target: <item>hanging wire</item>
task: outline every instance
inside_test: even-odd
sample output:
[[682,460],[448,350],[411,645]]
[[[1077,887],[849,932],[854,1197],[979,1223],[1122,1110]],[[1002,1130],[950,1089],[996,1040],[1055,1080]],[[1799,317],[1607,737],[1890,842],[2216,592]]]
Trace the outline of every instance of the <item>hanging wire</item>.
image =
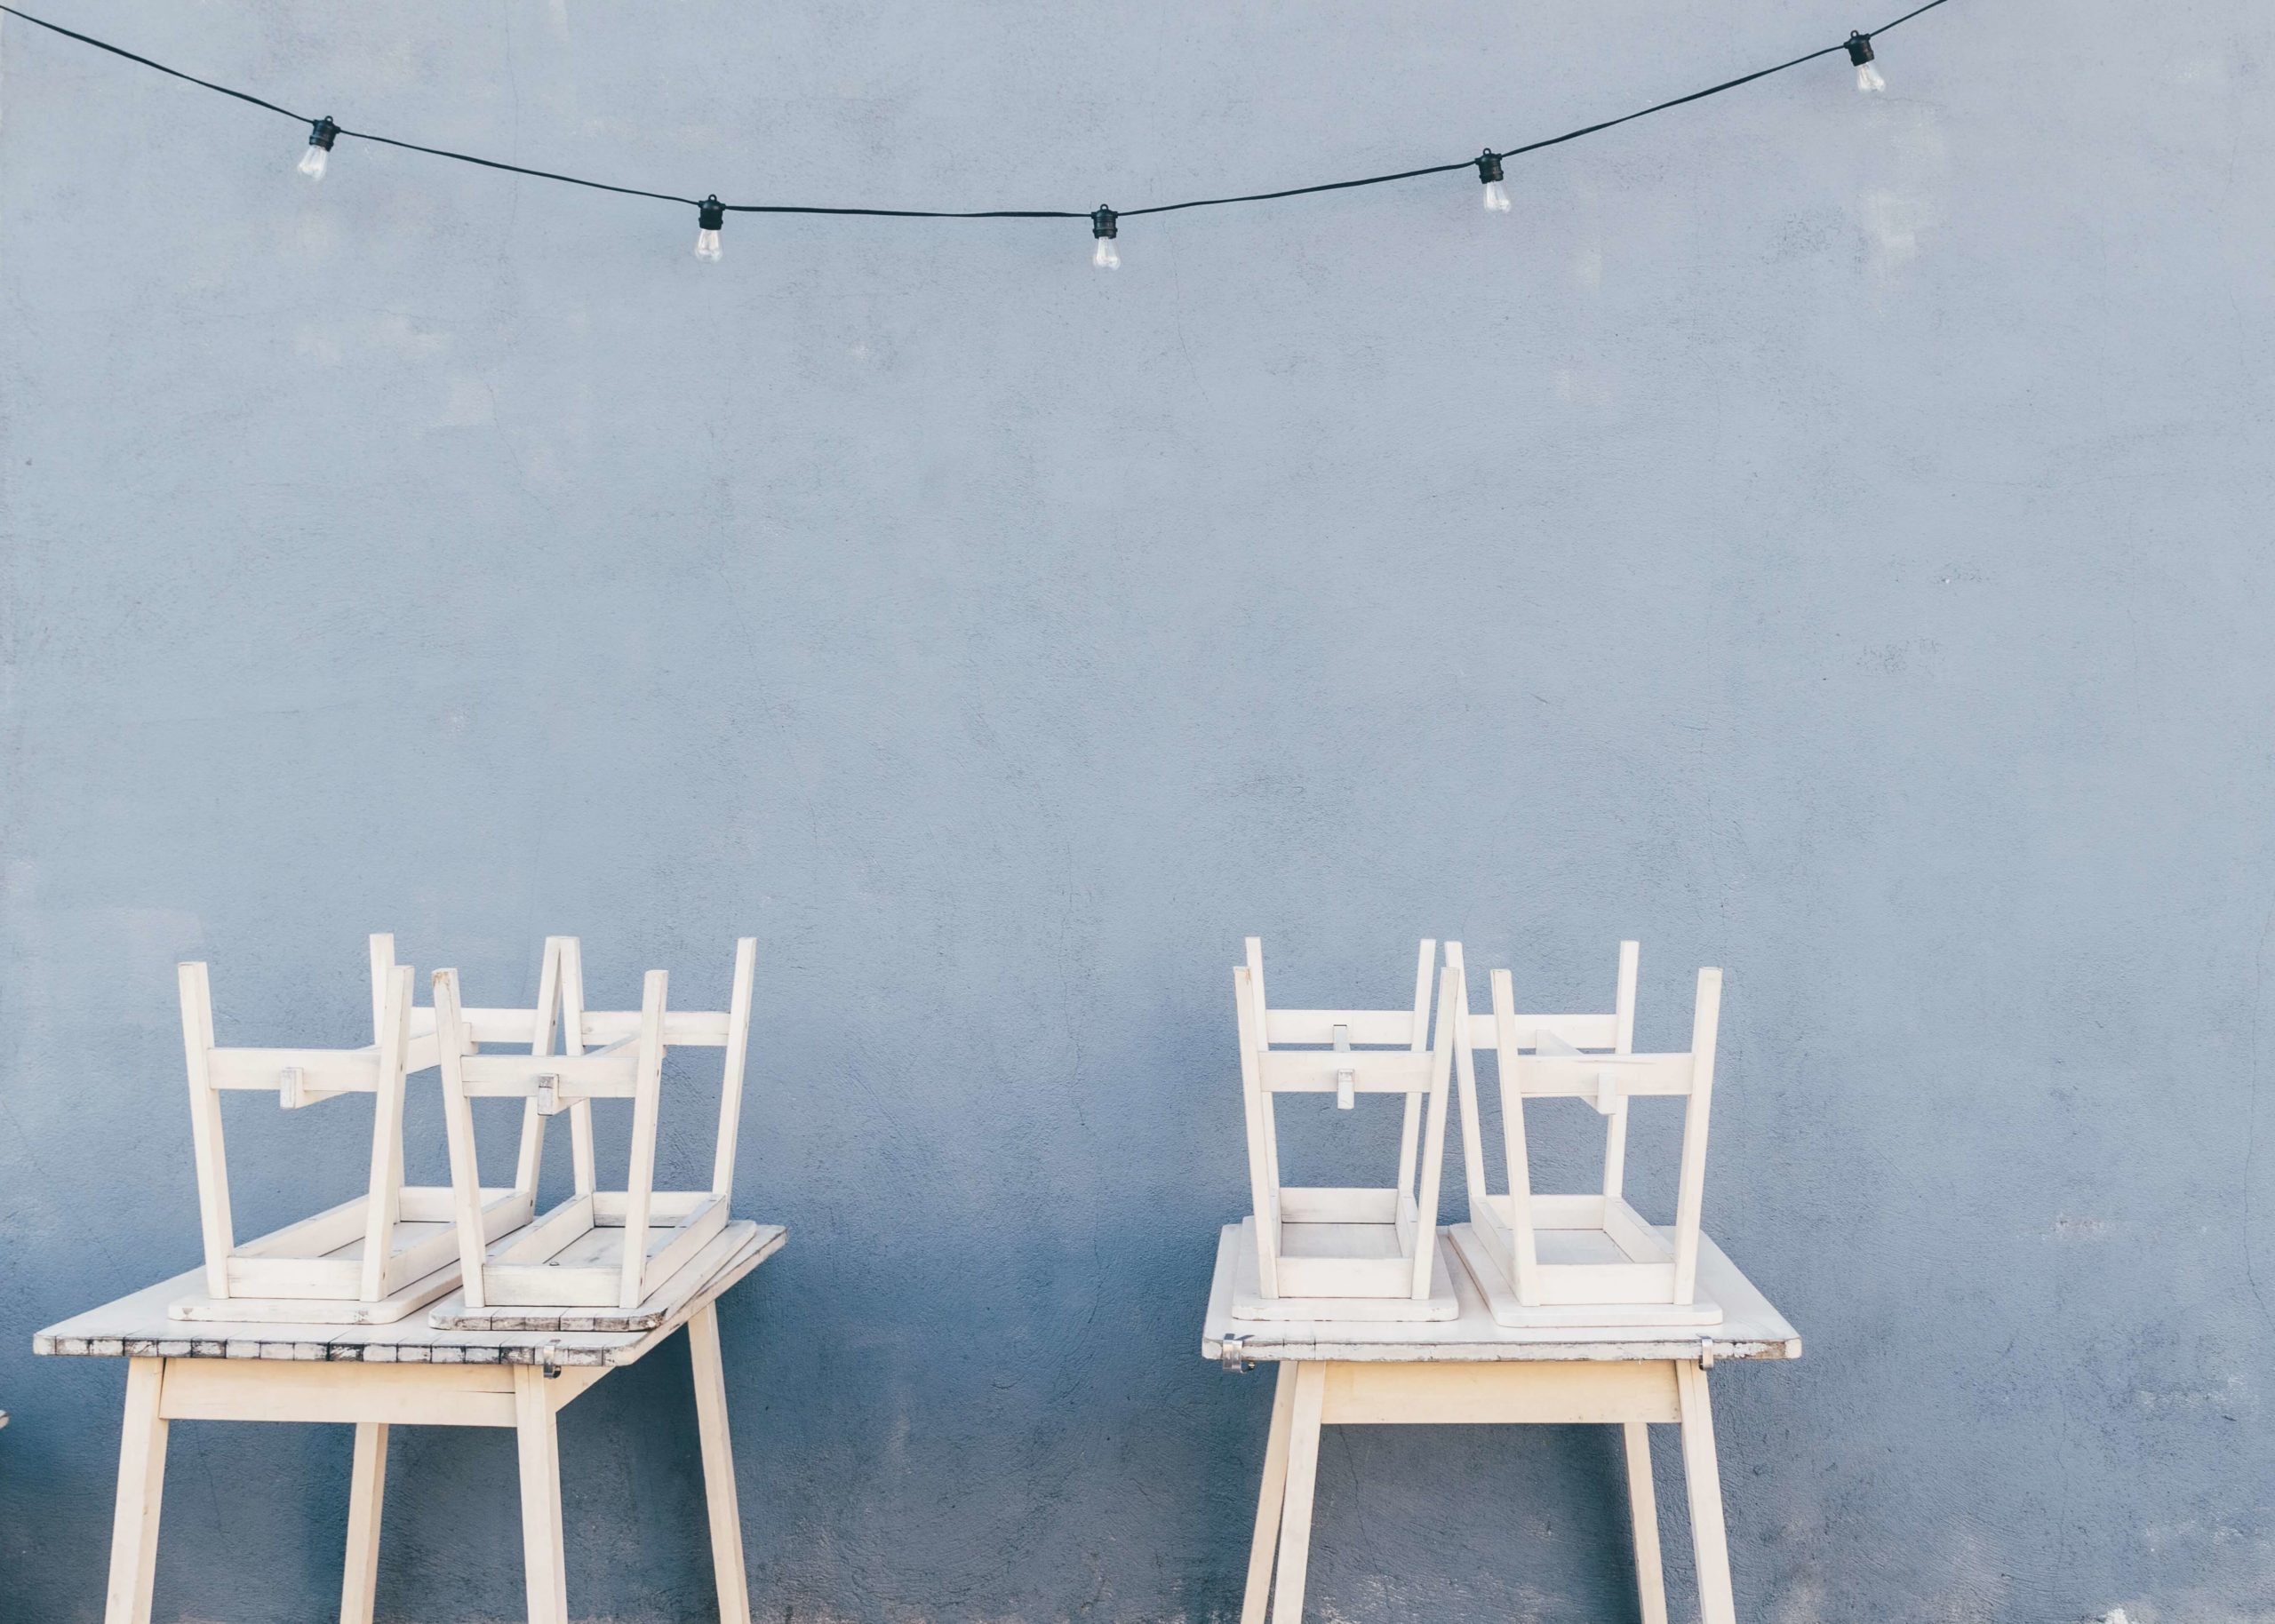
[[[1552,147],[1739,88],[1848,49],[1846,39],[1768,67],[1623,115],[1499,151],[1503,160]],[[338,124],[337,135],[490,169],[595,190],[703,208],[706,200],[533,168]],[[930,210],[770,203],[728,203],[720,206],[733,213],[863,217],[892,219],[1093,219],[1093,211],[1030,209]],[[1475,169],[1474,157],[1371,176],[1225,196],[1201,198],[1114,211],[1118,218],[1132,218],[1196,209],[1254,203],[1387,184],[1426,176]],[[257,95],[199,77],[97,37],[48,20],[2,3],[0,12],[178,79],[310,126],[316,122]],[[1884,34],[1949,1],[1929,0],[1872,30],[1858,31],[1866,40]]]

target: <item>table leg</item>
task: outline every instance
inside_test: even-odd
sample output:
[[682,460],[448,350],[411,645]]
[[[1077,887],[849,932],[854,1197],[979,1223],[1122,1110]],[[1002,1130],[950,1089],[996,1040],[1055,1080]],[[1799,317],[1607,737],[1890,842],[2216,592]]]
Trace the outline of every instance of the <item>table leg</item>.
[[129,1365],[105,1615],[106,1624],[147,1624],[150,1618],[169,1422],[159,1413],[165,1360],[156,1357],[133,1357]]
[[1655,1486],[1649,1449],[1648,1426],[1646,1422],[1629,1421],[1623,1427],[1640,1624],[1668,1624]]
[[385,1484],[388,1427],[386,1423],[361,1422],[355,1424],[340,1613],[341,1624],[372,1624]]
[[1276,1365],[1277,1374],[1241,1624],[1264,1624],[1285,1491],[1297,1365],[1283,1361]]
[[1678,1362],[1675,1365],[1678,1405],[1702,1624],[1735,1624],[1735,1610],[1706,1373],[1693,1362]]
[[564,1546],[555,1415],[541,1365],[523,1365],[513,1366],[519,1466],[519,1487],[524,1550],[525,1580],[529,1624],[567,1624]]
[[1327,1367],[1323,1362],[1297,1363],[1289,1428],[1287,1480],[1281,1519],[1277,1580],[1272,1612],[1274,1624],[1301,1624]]
[[726,1394],[714,1304],[707,1303],[690,1318],[687,1326],[694,1386],[720,1624],[750,1624],[748,1589],[728,1419]]

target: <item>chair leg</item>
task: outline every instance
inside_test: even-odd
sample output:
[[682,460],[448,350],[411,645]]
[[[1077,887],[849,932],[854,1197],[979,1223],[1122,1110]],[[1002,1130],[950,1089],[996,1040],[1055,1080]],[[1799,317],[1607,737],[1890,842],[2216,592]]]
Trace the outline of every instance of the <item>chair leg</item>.
[[714,1303],[707,1303],[690,1318],[687,1326],[693,1376],[710,1535],[717,1590],[720,1624],[750,1624],[748,1588],[729,1429],[726,1395]]
[[355,1425],[340,1614],[341,1624],[373,1624],[378,1558],[385,1487],[388,1427],[384,1423],[362,1422]]
[[520,1494],[529,1624],[567,1624],[564,1552],[556,1421],[542,1367],[535,1365],[514,1365]]
[[122,1437],[105,1615],[106,1624],[149,1624],[169,1424],[159,1413],[165,1360],[156,1357],[135,1357],[130,1361]]
[[1306,1577],[1315,1478],[1320,1444],[1326,1369],[1324,1363],[1305,1362],[1296,1365],[1296,1389],[1291,1406],[1286,1489],[1281,1518],[1277,1582],[1272,1612],[1273,1624],[1300,1624]]
[[1706,1373],[1693,1362],[1678,1362],[1675,1366],[1680,1421],[1702,1624],[1735,1624],[1735,1610]]
[[1623,1424],[1640,1624],[1667,1624],[1667,1612],[1656,1494],[1650,1455],[1648,1423],[1630,1421]]
[[1276,1365],[1277,1374],[1241,1624],[1264,1624],[1286,1487],[1289,1443],[1298,1365],[1289,1361]]

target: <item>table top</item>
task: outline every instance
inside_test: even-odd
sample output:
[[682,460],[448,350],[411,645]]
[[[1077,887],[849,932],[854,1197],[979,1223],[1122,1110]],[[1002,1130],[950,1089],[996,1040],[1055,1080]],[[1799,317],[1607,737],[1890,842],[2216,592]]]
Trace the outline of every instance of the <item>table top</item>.
[[1227,1337],[1237,1338],[1232,1357],[1253,1361],[1451,1362],[1697,1359],[1704,1343],[1715,1359],[1792,1359],[1802,1353],[1799,1333],[1709,1238],[1701,1237],[1699,1289],[1722,1305],[1725,1316],[1720,1325],[1517,1328],[1499,1326],[1450,1245],[1441,1253],[1452,1257],[1453,1285],[1461,1308],[1457,1318],[1444,1322],[1270,1321],[1233,1319],[1231,1307],[1241,1230],[1236,1222],[1223,1229],[1203,1330],[1202,1356],[1223,1360]]
[[[203,1273],[195,1270],[50,1326],[34,1336],[34,1352],[42,1355],[447,1364],[539,1364],[569,1366],[628,1365],[778,1251],[786,1238],[786,1228],[743,1220],[730,1222],[704,1254],[722,1260],[653,1328],[641,1331],[575,1332],[434,1329],[424,1308],[391,1325],[235,1324],[170,1318],[172,1302],[203,1291]],[[463,1292],[453,1292],[434,1307],[462,1306]],[[681,1296],[676,1277],[659,1295]]]

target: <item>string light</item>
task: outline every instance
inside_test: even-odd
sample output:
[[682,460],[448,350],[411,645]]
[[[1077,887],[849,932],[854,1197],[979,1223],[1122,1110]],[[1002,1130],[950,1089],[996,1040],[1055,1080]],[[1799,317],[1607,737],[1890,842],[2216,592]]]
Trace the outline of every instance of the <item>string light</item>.
[[1853,30],[1846,40],[1629,113],[1499,151],[1489,147],[1477,158],[1347,179],[1232,195],[1207,197],[1118,211],[1103,206],[1092,211],[1044,209],[941,210],[722,203],[714,195],[695,198],[547,171],[340,126],[329,116],[314,120],[255,94],[204,79],[101,39],[47,20],[0,0],[0,12],[50,32],[306,125],[311,135],[298,168],[314,180],[323,178],[335,139],[343,136],[506,172],[603,192],[695,207],[698,211],[698,257],[710,261],[722,258],[721,228],[727,212],[914,219],[1090,219],[1094,236],[1093,266],[1105,269],[1118,268],[1118,219],[1282,199],[1381,185],[1474,168],[1483,187],[1483,207],[1493,212],[1507,211],[1512,206],[1503,179],[1503,160],[1554,147],[1714,96],[1846,51],[1862,92],[1882,92],[1886,83],[1874,65],[1873,38],[1949,2],[1928,0],[1872,31]]
[[1885,81],[1874,64],[1874,53],[1871,36],[1853,30],[1845,45],[1851,62],[1855,67],[1856,88],[1862,92],[1885,92]]
[[1495,212],[1509,212],[1512,208],[1512,203],[1503,182],[1503,169],[1500,155],[1488,147],[1475,162],[1483,187],[1483,206],[1486,211]]
[[340,128],[327,115],[317,120],[311,125],[307,146],[297,166],[298,171],[314,181],[320,181],[326,172],[329,154]]

